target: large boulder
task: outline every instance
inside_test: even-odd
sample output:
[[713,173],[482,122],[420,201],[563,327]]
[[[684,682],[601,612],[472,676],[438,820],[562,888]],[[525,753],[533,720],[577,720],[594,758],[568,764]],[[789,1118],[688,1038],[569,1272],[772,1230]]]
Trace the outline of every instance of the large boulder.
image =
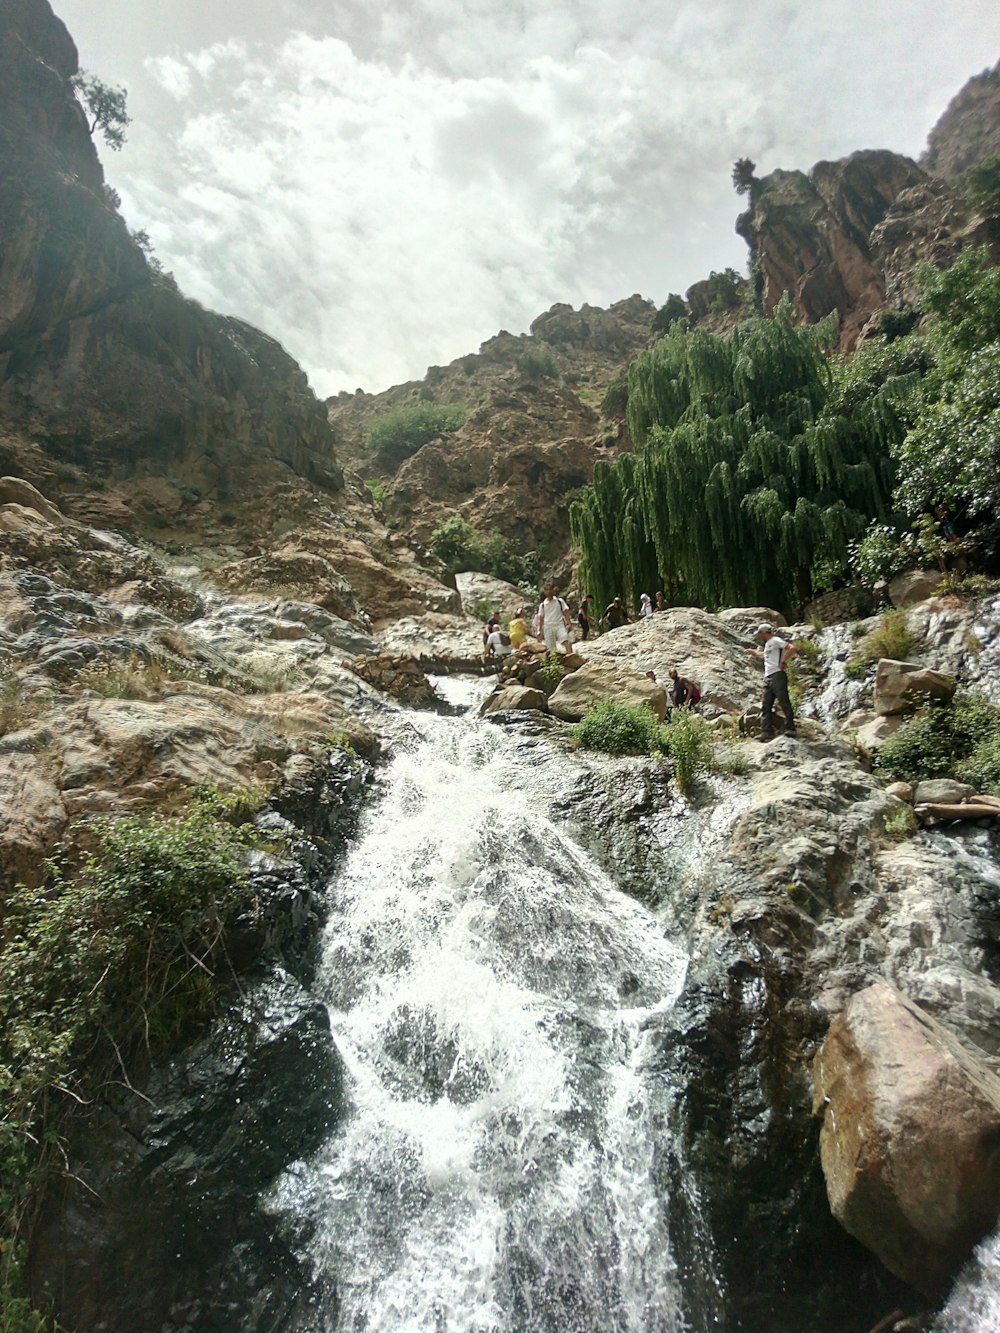
[[575,647],[591,661],[604,660],[617,661],[644,676],[647,670],[653,670],[659,682],[669,682],[669,669],[676,668],[681,675],[698,683],[702,692],[701,710],[706,716],[739,713],[760,699],[762,677],[760,663],[747,655],[745,649],[751,646],[749,631],[772,612],[757,615],[758,609],[751,608],[740,615],[750,615],[752,622],[734,624],[698,608],[674,608],[612,631]]
[[644,674],[616,661],[595,659],[587,662],[579,669],[565,676],[549,699],[548,704],[551,713],[565,721],[578,721],[592,708],[606,700],[612,700],[632,706],[648,705],[660,721],[664,720],[666,709],[666,692],[660,684],[647,678]]
[[483,716],[506,710],[522,710],[547,711],[547,702],[545,694],[542,690],[523,686],[515,683],[510,683],[489,696],[484,702],[480,711]]
[[491,611],[499,608],[505,616],[511,617],[517,608],[531,603],[531,598],[514,585],[487,574],[475,571],[456,573],[455,580],[461,599],[462,610],[467,614],[475,614],[475,608],[488,603]]
[[890,581],[887,587],[889,597],[894,607],[903,608],[924,601],[933,596],[944,578],[941,570],[910,570],[899,574]]
[[879,1256],[886,1267],[933,1299],[939,1299],[976,1242],[995,1225],[1000,1208],[1000,1081],[941,1025],[893,987],[880,981],[855,995],[834,1022],[813,1066],[814,1112],[822,1118],[821,1157],[831,1209],[843,1226]]
[[956,679],[949,674],[897,660],[883,658],[877,662],[874,701],[875,712],[884,717],[902,713],[928,700],[948,700],[953,696],[956,686]]

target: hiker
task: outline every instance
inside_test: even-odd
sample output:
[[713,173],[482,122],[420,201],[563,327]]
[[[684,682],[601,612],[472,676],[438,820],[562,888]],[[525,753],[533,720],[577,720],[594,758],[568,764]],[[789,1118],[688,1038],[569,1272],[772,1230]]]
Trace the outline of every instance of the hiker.
[[777,701],[786,720],[785,732],[786,736],[796,736],[796,726],[789,696],[786,669],[787,661],[797,652],[793,645],[775,634],[771,625],[763,622],[756,629],[754,636],[764,647],[746,649],[747,654],[761,660],[764,665],[764,674],[761,709],[761,729],[759,738],[763,743],[774,739],[773,704]]
[[615,629],[629,622],[628,615],[620,596],[615,598],[607,608],[601,619],[608,624],[609,629]]
[[512,645],[515,650],[520,649],[526,641],[528,634],[528,627],[524,618],[526,608],[522,607],[518,608],[508,627]]
[[701,698],[700,687],[694,682],[679,675],[675,667],[669,673],[672,682],[669,692],[669,697],[672,707],[692,709],[696,707]]
[[511,634],[503,628],[501,623],[497,622],[487,641],[487,647],[490,653],[502,664],[504,660],[514,652],[514,648]]
[[582,639],[587,640],[590,635],[593,597],[591,594],[586,594],[582,600],[579,608],[577,618],[581,631]]
[[655,595],[655,601],[654,612],[660,612],[669,609],[663,591],[658,591]]
[[545,584],[544,591],[545,595],[538,608],[536,619],[536,631],[539,638],[543,639],[550,653],[554,653],[560,649],[565,653],[571,653],[571,620],[568,605],[562,598],[555,595],[554,583]]
[[651,599],[648,593],[643,592],[640,597],[640,609],[639,611],[640,617],[645,618],[651,617],[654,613]]

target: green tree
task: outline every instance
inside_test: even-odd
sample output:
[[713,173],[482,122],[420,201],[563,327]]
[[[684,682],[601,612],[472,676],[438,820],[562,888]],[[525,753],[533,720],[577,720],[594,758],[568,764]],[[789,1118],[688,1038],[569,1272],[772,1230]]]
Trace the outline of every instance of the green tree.
[[870,518],[884,513],[893,479],[886,441],[887,424],[871,429],[878,417],[868,397],[860,396],[850,411],[836,401],[828,353],[833,323],[802,328],[786,299],[771,319],[756,317],[739,326],[726,338],[675,324],[664,338],[630,365],[628,387],[628,426],[641,453],[595,467],[594,483],[571,508],[571,529],[581,551],[581,582],[602,599],[670,584],[684,588],[684,598],[711,607],[727,603],[787,606],[808,595],[813,564],[844,566],[848,541],[861,535]]
[[750,159],[746,157],[737,159],[732,170],[732,182],[736,191],[740,195],[750,195],[756,182],[755,172],[756,164]]
[[675,320],[687,318],[687,306],[682,297],[676,293],[671,293],[662,307],[657,311],[652,324],[652,330],[657,333],[666,333]]
[[463,404],[440,404],[423,401],[390,411],[376,418],[368,429],[366,443],[370,452],[381,452],[387,455],[390,463],[396,466],[433,438],[459,429],[467,418],[467,411]]
[[124,88],[111,86],[81,70],[71,79],[71,85],[85,107],[89,118],[89,131],[91,138],[99,127],[110,148],[116,151],[121,149],[125,141],[125,129],[131,122],[126,108],[127,94]]

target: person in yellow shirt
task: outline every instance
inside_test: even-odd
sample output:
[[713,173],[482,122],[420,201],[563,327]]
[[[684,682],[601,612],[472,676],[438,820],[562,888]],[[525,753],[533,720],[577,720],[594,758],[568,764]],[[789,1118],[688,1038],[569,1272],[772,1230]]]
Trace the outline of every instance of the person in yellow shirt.
[[527,625],[523,618],[524,608],[518,608],[514,618],[509,623],[509,633],[512,645],[515,650],[519,649],[525,642],[528,634]]

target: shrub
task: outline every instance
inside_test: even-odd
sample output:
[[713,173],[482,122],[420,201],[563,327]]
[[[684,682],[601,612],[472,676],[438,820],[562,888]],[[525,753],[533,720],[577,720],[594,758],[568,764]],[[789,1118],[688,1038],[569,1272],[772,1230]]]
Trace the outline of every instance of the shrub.
[[557,653],[549,652],[535,670],[535,674],[539,677],[546,695],[552,693],[565,676],[565,669],[562,664]]
[[401,461],[414,453],[426,443],[437,436],[459,429],[467,419],[467,410],[463,404],[438,404],[427,402],[420,402],[411,406],[398,408],[380,416],[368,428],[366,443],[369,452],[386,451]]
[[665,730],[650,709],[644,705],[632,706],[613,700],[604,700],[588,711],[573,730],[583,747],[616,754],[639,754],[663,751],[667,747],[662,734]]
[[886,613],[882,618],[880,625],[868,635],[865,641],[865,647],[870,658],[889,658],[895,660],[906,660],[915,642],[915,636],[909,624],[907,613],[904,609],[897,609]]
[[33,1324],[31,1311],[18,1292],[19,1239],[31,1205],[51,1168],[62,1170],[57,1148],[64,1114],[91,1097],[112,1070],[127,1080],[126,1063],[144,1051],[155,1053],[211,1014],[218,988],[217,971],[225,960],[223,939],[226,922],[245,907],[245,850],[253,832],[219,820],[202,800],[193,811],[172,820],[158,815],[95,819],[88,827],[97,844],[78,865],[53,861],[45,890],[16,889],[5,904],[4,935],[0,955],[0,1148],[0,1323],[5,1328],[45,1328],[42,1316]]
[[529,379],[539,379],[543,378],[560,379],[560,371],[558,365],[550,351],[545,348],[528,348],[519,357],[517,363],[518,370],[522,377]]
[[600,404],[602,415],[606,418],[624,418],[627,409],[628,395],[628,380],[627,369],[623,369],[616,375],[607,388]]
[[537,585],[539,576],[539,561],[537,553],[523,553],[518,551],[509,540],[496,532],[485,538],[459,515],[454,515],[432,532],[431,547],[451,572],[475,571],[487,573],[498,579],[521,586]]
[[661,729],[664,746],[674,761],[674,778],[679,791],[686,796],[691,792],[699,776],[714,765],[709,726],[702,717],[686,709],[674,709],[670,724]]
[[862,680],[866,677],[868,670],[868,660],[862,656],[854,656],[846,661],[844,665],[844,673],[850,680]]
[[687,306],[682,297],[676,293],[671,293],[664,304],[657,312],[652,323],[652,332],[665,334],[676,319],[687,319]]
[[382,508],[384,504],[386,493],[386,485],[383,481],[373,480],[370,479],[365,481],[365,485],[369,492],[373,501],[378,508]]
[[929,704],[903,723],[895,734],[881,747],[874,761],[875,771],[909,781],[954,776],[981,789],[996,790],[1000,783],[1000,710],[980,695],[964,691],[947,704]]

